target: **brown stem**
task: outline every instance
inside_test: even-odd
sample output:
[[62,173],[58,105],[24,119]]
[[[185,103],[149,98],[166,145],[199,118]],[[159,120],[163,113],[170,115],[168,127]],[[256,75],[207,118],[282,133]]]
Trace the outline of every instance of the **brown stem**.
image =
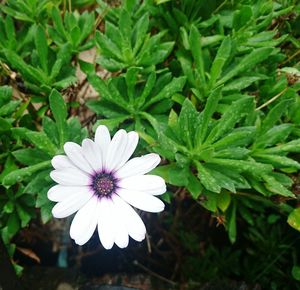
[[1,235],[0,238],[0,288],[4,290],[24,290],[16,274],[5,246],[2,240]]

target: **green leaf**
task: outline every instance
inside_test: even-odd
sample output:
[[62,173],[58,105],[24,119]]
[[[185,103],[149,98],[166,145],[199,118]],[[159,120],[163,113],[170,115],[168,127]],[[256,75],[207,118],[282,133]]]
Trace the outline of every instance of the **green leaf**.
[[[1,110],[3,105],[9,102],[12,96],[12,87],[8,86],[1,86],[0,89],[0,104]],[[1,113],[0,115],[2,115]]]
[[133,47],[133,54],[135,55],[138,51],[142,45],[145,39],[147,31],[148,31],[149,23],[149,17],[148,13],[145,13],[136,23],[134,27],[133,33],[134,37],[135,43]]
[[215,159],[211,159],[210,158],[209,163],[218,165],[230,168],[235,170],[238,172],[246,172],[251,173],[251,174],[260,176],[263,173],[268,173],[272,171],[273,170],[273,166],[269,164],[265,164],[252,161],[237,160],[216,158]]
[[238,75],[252,68],[259,63],[260,63],[269,57],[273,50],[273,48],[265,47],[263,48],[259,48],[254,50],[249,54],[245,56],[228,72],[218,81],[217,85],[223,84],[237,75]]
[[59,135],[60,141],[60,145],[61,147],[65,143],[68,138],[68,133],[66,120],[67,116],[67,109],[66,104],[64,100],[58,91],[54,90],[53,89],[49,97],[49,101],[51,110],[55,120]]
[[294,265],[292,269],[292,275],[295,280],[300,281],[300,266],[298,266]]
[[200,115],[200,123],[197,130],[196,135],[196,141],[197,147],[201,145],[205,139],[207,134],[209,123],[211,120],[212,116],[216,111],[218,103],[221,97],[221,87],[217,87],[219,88],[214,89],[211,93],[207,100],[205,107],[203,111]]
[[43,151],[51,155],[51,156],[55,155],[57,151],[57,147],[53,144],[44,132],[39,132],[31,131],[26,133],[27,138],[38,148]]
[[11,126],[10,122],[7,122],[9,121],[1,117],[0,118],[0,133],[3,133],[9,131],[12,126]]
[[294,194],[286,188],[272,176],[268,175],[263,175],[262,177],[265,182],[266,182],[265,187],[270,191],[273,193],[281,195],[287,197],[294,197]]
[[198,199],[198,198],[202,192],[203,191],[203,187],[201,183],[198,178],[195,177],[193,173],[189,172],[188,178],[188,182],[187,186],[186,186],[188,190],[191,194],[194,199]]
[[179,77],[177,78],[173,78],[171,82],[164,87],[158,94],[150,99],[142,108],[144,109],[157,102],[163,99],[170,98],[177,92],[180,92],[183,88],[185,84],[186,80],[186,77]]
[[177,166],[176,167],[170,168],[169,171],[169,183],[173,185],[180,186],[186,186],[188,183],[189,169],[186,167],[181,168]]
[[239,146],[245,146],[249,144],[253,139],[255,135],[256,131],[256,127],[252,127],[248,126],[250,127],[241,127],[234,130],[230,133],[218,141],[213,144],[213,147],[217,150],[225,149],[232,146],[236,147]]
[[23,148],[25,149],[20,149],[16,151],[13,152],[14,157],[20,162],[23,164],[28,165],[32,165],[51,159],[51,156],[40,150],[36,148]]
[[193,146],[195,131],[198,126],[198,117],[199,115],[194,106],[189,99],[186,99],[183,104],[178,120],[178,122],[180,129],[181,134],[186,143],[190,149],[194,147]]
[[9,103],[3,105],[2,107],[1,105],[0,112],[0,116],[8,116],[13,114],[17,109],[21,102],[19,101],[12,101],[8,102]]
[[226,225],[228,232],[230,242],[233,243],[236,241],[237,230],[236,227],[236,202],[232,202],[230,207],[226,216],[227,220],[227,224]]
[[295,170],[293,171],[300,169],[300,163],[290,158],[283,156],[274,155],[261,153],[256,153],[252,155],[254,158],[260,161],[265,163],[269,163],[273,165],[278,168],[290,168]]
[[269,147],[280,142],[282,142],[289,136],[292,131],[294,127],[292,124],[280,124],[282,125],[275,126],[273,127],[264,134],[260,135],[256,140],[253,146],[255,148],[260,148]]
[[17,204],[16,207],[17,212],[21,222],[21,226],[24,227],[28,224],[32,217],[31,213],[30,212],[26,210],[27,209],[21,206],[22,205]]
[[201,86],[205,86],[206,83],[204,66],[202,49],[201,42],[201,36],[196,26],[192,24],[189,37],[190,48],[195,62],[195,67],[200,79],[200,82]]
[[24,77],[24,78],[28,79],[28,80],[38,84],[42,83],[46,84],[47,83],[47,79],[45,75],[38,69],[29,65],[16,53],[12,51],[8,50],[4,50],[3,52],[4,52],[6,57],[13,67],[17,69]]
[[[128,106],[128,105],[124,100],[123,98],[118,95],[120,94],[114,94],[114,96],[113,96],[106,83],[99,77],[93,74],[88,76],[88,80],[89,82],[100,95],[102,97],[120,107],[125,109],[126,110]],[[115,88],[114,88],[115,90],[117,89]]]
[[61,18],[60,13],[57,7],[55,6],[53,6],[51,16],[52,14],[53,23],[56,30],[63,36],[65,36],[65,31],[63,23]]
[[3,182],[3,183],[5,186],[9,186],[21,181],[25,178],[29,177],[36,172],[40,170],[51,166],[51,161],[45,161],[38,164],[23,168],[15,170],[10,173],[4,177]]
[[156,80],[156,76],[155,72],[151,72],[149,76],[148,77],[147,81],[141,94],[137,99],[137,104],[138,108],[142,107],[142,106],[145,102],[147,98],[150,94],[155,84]]
[[259,135],[263,135],[264,134],[269,130],[276,124],[287,109],[294,101],[293,99],[284,99],[272,108],[264,119],[259,130]]
[[227,36],[223,41],[217,52],[217,54],[212,64],[210,72],[210,76],[209,85],[211,89],[213,87],[220,76],[222,72],[223,67],[228,59],[230,55],[231,51],[231,40],[229,36]]
[[287,221],[289,225],[300,232],[300,208],[297,208],[295,209],[289,214],[288,219]]
[[129,98],[130,102],[133,102],[135,95],[135,87],[137,82],[138,76],[138,74],[140,70],[140,68],[134,67],[130,67],[127,71],[125,77],[127,88],[127,94]]
[[211,144],[218,140],[220,138],[231,130],[232,130],[236,123],[243,117],[249,113],[254,107],[254,101],[253,97],[246,97],[234,102],[223,115],[218,121],[216,126],[213,128],[208,136],[205,141],[205,144]]
[[231,194],[225,191],[222,191],[217,197],[217,206],[224,212],[226,211],[229,206],[231,202]]
[[127,118],[128,120],[128,116],[122,116],[115,118],[106,119],[96,120],[98,121],[94,124],[93,128],[96,129],[99,125],[103,125],[107,126],[110,131],[114,130],[119,127],[120,123],[123,123]]
[[300,151],[300,139],[298,139],[289,142],[285,144],[282,144],[278,145],[275,147],[265,149],[264,152],[268,154],[277,154],[289,152],[295,152],[299,153]]
[[223,92],[236,91],[240,91],[248,87],[253,83],[259,80],[265,79],[268,77],[262,76],[246,76],[236,79],[235,79],[224,86],[223,91]]
[[35,38],[35,44],[37,51],[41,67],[46,74],[48,73],[48,51],[47,40],[46,35],[43,28],[41,26],[37,26],[36,31]]
[[200,180],[202,184],[206,189],[211,191],[213,192],[220,193],[221,189],[221,188],[218,183],[218,182],[213,175],[210,170],[205,167],[205,165],[203,165],[199,162],[196,162],[196,166],[198,173],[197,175]]

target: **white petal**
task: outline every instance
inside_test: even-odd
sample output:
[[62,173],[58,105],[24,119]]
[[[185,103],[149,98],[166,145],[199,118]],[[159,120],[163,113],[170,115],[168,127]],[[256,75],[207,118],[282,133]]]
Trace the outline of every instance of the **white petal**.
[[139,209],[150,212],[160,212],[164,210],[164,203],[159,199],[153,196],[143,192],[124,189],[120,187],[117,191],[117,194],[124,200],[133,206]]
[[100,240],[102,244],[105,249],[111,249],[114,242],[119,248],[124,248],[128,246],[129,240],[128,232],[123,221],[123,217],[121,213],[111,199],[106,198],[102,198],[100,201],[99,215],[98,224],[98,231]]
[[137,176],[133,176],[122,179],[118,182],[118,186],[130,190],[142,191],[148,193],[148,194],[157,195],[163,194],[166,190],[166,185],[164,179],[159,176],[153,175],[139,175]]
[[115,172],[116,176],[119,179],[131,176],[140,175],[147,173],[153,169],[159,164],[160,160],[159,154],[151,153],[141,157],[137,157],[130,160],[123,166]]
[[81,245],[85,244],[91,237],[95,231],[98,219],[98,198],[95,196],[93,196],[76,214],[72,222],[70,229],[70,234],[71,238],[75,240],[76,244]]
[[115,203],[113,203],[113,208],[112,206],[113,211],[115,226],[115,242],[118,247],[123,248],[127,247],[129,242],[128,230],[127,229],[124,222],[124,218],[118,206],[117,207]]
[[122,130],[117,131],[110,143],[107,151],[107,155],[105,158],[105,169],[109,171],[110,172],[112,171],[118,166],[122,159],[124,155],[127,143],[127,134],[125,130],[121,129]]
[[83,154],[85,158],[93,169],[94,169],[94,171],[98,172],[102,170],[102,159],[100,146],[99,146],[91,140],[89,139],[84,139],[82,143],[82,146]]
[[59,170],[54,170],[50,172],[50,177],[56,182],[63,185],[77,185],[81,186],[85,185],[89,185],[92,183],[92,179],[89,176],[79,169],[75,168],[67,168]]
[[56,155],[58,156],[54,156],[51,161],[52,166],[56,169],[60,169],[72,167],[74,168],[75,167],[74,165],[67,156],[61,155]]
[[93,172],[92,168],[84,157],[83,152],[81,146],[73,142],[68,142],[64,144],[64,150],[69,159],[80,169],[88,173],[92,174]]
[[98,144],[101,150],[102,154],[102,156],[106,156],[108,147],[110,143],[111,140],[109,131],[107,127],[103,125],[100,125],[96,130],[95,136],[95,140],[96,144]]
[[63,201],[63,200],[72,196],[77,193],[81,192],[84,194],[91,191],[89,187],[87,186],[67,186],[59,185],[59,184],[50,188],[47,194],[49,200],[56,202],[58,202]]
[[114,243],[115,234],[114,231],[115,231],[114,226],[112,229],[111,214],[111,209],[113,205],[111,200],[106,198],[101,198],[99,202],[98,226],[98,230],[99,238],[104,248],[108,250],[112,248]]
[[127,134],[127,142],[125,150],[121,160],[115,169],[118,169],[124,165],[132,155],[138,143],[139,137],[137,133],[133,131],[132,131]]
[[64,218],[74,213],[82,207],[90,200],[93,195],[93,191],[90,191],[86,192],[77,192],[62,201],[58,203],[53,207],[52,212],[53,216],[57,218]]
[[145,226],[141,218],[140,217],[132,207],[123,200],[117,195],[113,195],[112,199],[117,208],[122,214],[125,225],[129,234],[133,239],[137,241],[141,241],[145,238],[146,230]]

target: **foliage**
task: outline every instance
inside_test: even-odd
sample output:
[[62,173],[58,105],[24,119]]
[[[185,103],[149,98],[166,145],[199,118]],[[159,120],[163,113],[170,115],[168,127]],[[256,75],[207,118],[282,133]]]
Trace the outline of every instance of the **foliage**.
[[[183,262],[185,279],[205,281],[216,277],[242,279],[268,287],[268,276],[273,278],[272,289],[287,289],[289,279],[299,280],[300,255],[291,237],[299,239],[300,221],[299,205],[300,101],[299,29],[300,7],[295,1],[246,1],[145,0],[124,0],[120,3],[87,0],[63,1],[9,0],[0,5],[0,182],[0,223],[1,235],[13,257],[14,250],[13,239],[25,227],[31,227],[30,221],[41,219],[44,224],[51,219],[52,204],[47,198],[47,190],[53,184],[49,176],[52,156],[63,153],[63,144],[67,141],[81,142],[99,124],[106,124],[112,132],[120,128],[137,131],[142,139],[139,149],[142,153],[157,152],[163,157],[162,165],[154,170],[168,182],[168,192],[163,197],[172,206],[180,197],[202,207],[198,212],[208,210],[205,217],[220,217],[230,243],[220,249],[214,241],[206,249],[205,255],[199,254],[199,234],[183,226],[175,235],[188,255]],[[94,55],[95,60],[87,62],[84,55]],[[254,260],[268,253],[260,265]],[[97,95],[92,97],[91,87]],[[177,219],[169,213],[171,219]]]

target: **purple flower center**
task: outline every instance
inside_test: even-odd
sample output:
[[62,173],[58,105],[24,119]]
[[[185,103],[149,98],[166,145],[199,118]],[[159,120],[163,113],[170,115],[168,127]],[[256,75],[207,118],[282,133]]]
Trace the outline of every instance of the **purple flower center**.
[[114,192],[116,188],[116,179],[111,175],[113,174],[103,173],[97,173],[93,178],[92,188],[97,196],[108,196]]

